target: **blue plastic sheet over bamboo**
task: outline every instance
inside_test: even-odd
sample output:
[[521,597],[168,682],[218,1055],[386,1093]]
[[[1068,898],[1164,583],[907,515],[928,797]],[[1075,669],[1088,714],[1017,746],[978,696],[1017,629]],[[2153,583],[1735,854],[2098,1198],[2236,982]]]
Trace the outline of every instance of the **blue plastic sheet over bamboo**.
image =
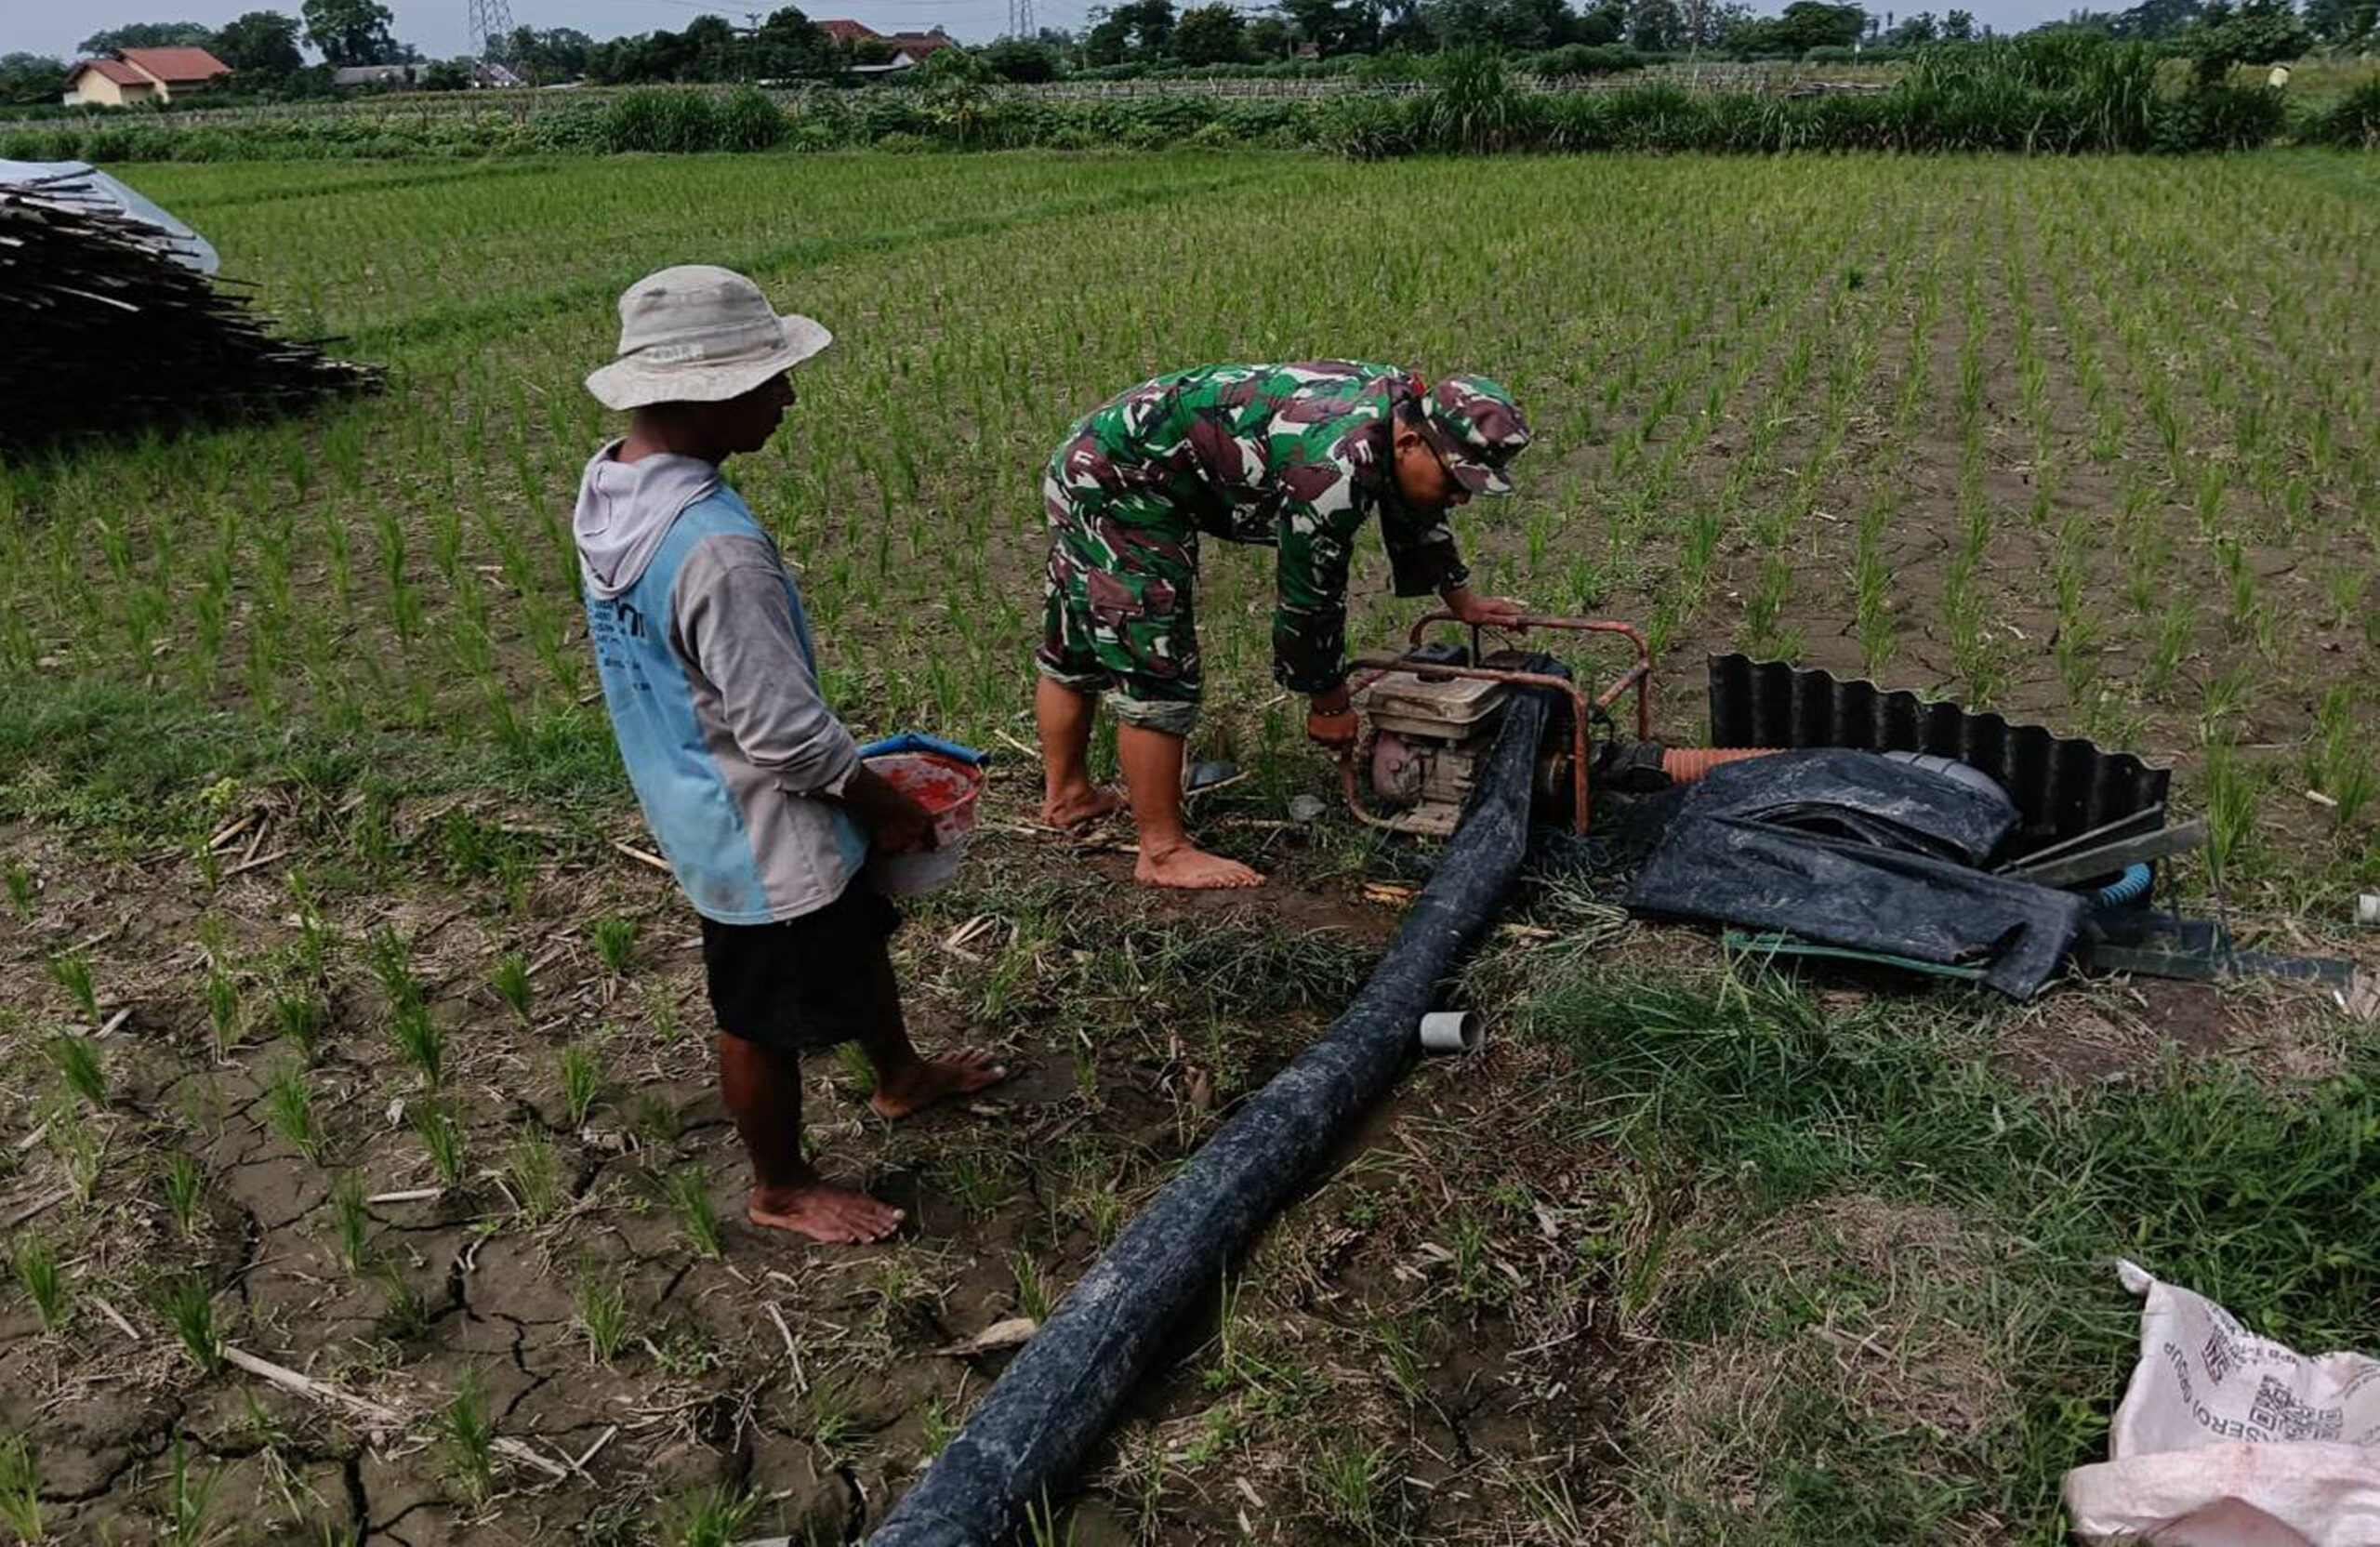
[[38,203],[84,211],[111,211],[154,231],[156,247],[175,261],[197,272],[212,275],[219,270],[219,257],[211,245],[192,229],[128,185],[84,162],[37,162],[0,160],[0,183]]
[[1086,1452],[1104,1434],[1170,1328],[1197,1295],[1213,1289],[1225,1265],[1294,1193],[1305,1186],[1340,1134],[1393,1086],[1414,1050],[1418,1024],[1460,955],[1486,928],[1522,864],[1527,846],[1532,764],[1547,717],[1546,700],[1532,692],[1514,696],[1468,810],[1380,966],[1328,1034],[1252,1098],[1196,1156],[1083,1277],[977,1406],[966,1424],[870,1539],[874,1547],[992,1547],[1010,1539],[1027,1507],[1059,1496]]

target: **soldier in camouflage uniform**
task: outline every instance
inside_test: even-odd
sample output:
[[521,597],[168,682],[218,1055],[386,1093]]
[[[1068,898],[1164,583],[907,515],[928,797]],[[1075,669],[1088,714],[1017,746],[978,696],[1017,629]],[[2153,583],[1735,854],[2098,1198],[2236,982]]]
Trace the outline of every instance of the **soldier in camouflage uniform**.
[[1119,719],[1118,752],[1140,835],[1139,879],[1156,884],[1206,888],[1261,884],[1261,875],[1191,846],[1180,822],[1183,743],[1197,720],[1201,688],[1194,600],[1199,536],[1277,548],[1277,604],[1273,622],[1276,681],[1312,698],[1308,733],[1327,747],[1346,747],[1356,732],[1346,691],[1345,595],[1356,536],[1377,513],[1399,597],[1438,593],[1466,622],[1508,623],[1521,614],[1518,602],[1474,595],[1444,512],[1477,493],[1511,493],[1504,467],[1529,441],[1526,422],[1505,390],[1480,376],[1453,376],[1432,387],[1396,367],[1342,361],[1201,367],[1158,377],[1125,391],[1081,420],[1051,460],[1043,487],[1051,531],[1037,705],[1047,778],[1044,821],[1068,826],[1113,811],[1118,799],[1091,786],[1085,761],[1093,708],[1104,692]]

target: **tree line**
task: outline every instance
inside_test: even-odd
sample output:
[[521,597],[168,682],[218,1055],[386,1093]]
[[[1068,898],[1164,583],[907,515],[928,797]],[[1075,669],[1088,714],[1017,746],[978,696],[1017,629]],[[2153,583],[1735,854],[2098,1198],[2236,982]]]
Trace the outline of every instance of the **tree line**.
[[[1694,51],[1738,59],[1801,57],[1856,47],[1911,48],[1990,36],[1965,9],[1897,15],[1829,0],[1792,0],[1775,16],[1757,15],[1741,0],[1279,0],[1272,10],[1251,15],[1220,0],[1178,8],[1173,0],[1125,0],[1093,11],[1085,29],[1002,40],[967,53],[990,76],[1028,83],[1081,72],[1299,66],[1395,72],[1395,61],[1484,45],[1551,74],[1583,74],[1631,67],[1649,57]],[[789,5],[739,27],[721,16],[700,15],[686,26],[598,41],[578,29],[522,27],[490,43],[485,56],[529,83],[662,84],[833,78],[890,53],[881,43],[833,40]],[[420,52],[393,36],[394,14],[379,0],[304,0],[298,15],[253,10],[218,28],[190,22],[139,23],[96,33],[80,44],[85,58],[119,47],[205,46],[231,67],[241,94],[300,96],[330,91],[333,68],[420,61]],[[2236,63],[2291,59],[2319,46],[2349,47],[2375,42],[2376,0],[2145,0],[2122,11],[2079,10],[2031,33],[2070,32],[2156,45],[2193,59],[2202,77]],[[0,101],[55,102],[69,64],[43,55],[0,55]],[[430,64],[418,85],[434,88],[472,84],[467,60]]]

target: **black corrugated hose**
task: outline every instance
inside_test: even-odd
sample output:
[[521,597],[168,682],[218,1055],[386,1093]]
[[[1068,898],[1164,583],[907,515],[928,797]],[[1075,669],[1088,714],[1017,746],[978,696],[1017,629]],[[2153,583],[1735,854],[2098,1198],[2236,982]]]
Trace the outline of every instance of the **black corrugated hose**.
[[873,1547],[996,1547],[1018,1528],[1026,1507],[1058,1496],[1085,1454],[1105,1432],[1173,1323],[1257,1232],[1308,1180],[1344,1130],[1396,1081],[1416,1044],[1417,1026],[1461,953],[1488,924],[1527,854],[1533,762],[1549,711],[1543,694],[1514,694],[1469,807],[1381,965],[1327,1035],[1256,1094],[1191,1160],[1078,1282],[977,1406],[969,1420],[870,1539]]

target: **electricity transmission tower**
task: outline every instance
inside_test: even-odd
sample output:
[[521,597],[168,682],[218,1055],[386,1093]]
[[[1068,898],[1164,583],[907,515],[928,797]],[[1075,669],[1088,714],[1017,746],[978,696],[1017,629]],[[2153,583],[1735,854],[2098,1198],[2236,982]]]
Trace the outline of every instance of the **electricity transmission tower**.
[[1023,40],[1028,40],[1035,36],[1037,32],[1033,0],[1009,0],[1007,33],[1009,36]]
[[[468,0],[469,36],[474,55],[483,58],[487,56],[491,44],[501,44],[515,29],[509,0]],[[1012,0],[1012,5],[1021,0]]]

